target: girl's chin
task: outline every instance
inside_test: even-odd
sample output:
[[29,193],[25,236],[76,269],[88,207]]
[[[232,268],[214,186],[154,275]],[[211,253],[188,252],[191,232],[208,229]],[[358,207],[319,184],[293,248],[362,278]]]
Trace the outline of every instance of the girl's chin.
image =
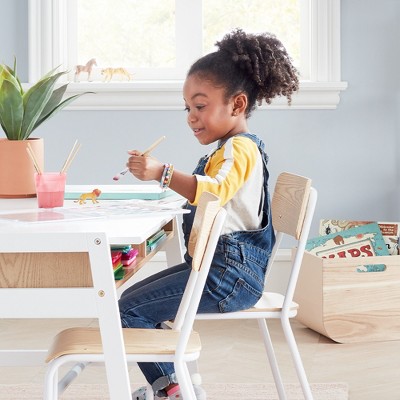
[[203,145],[207,145],[211,143],[204,138],[200,137],[196,137],[199,143]]
[[209,137],[211,136],[209,135],[204,132],[199,132],[196,136],[196,134],[194,135],[196,139],[197,139],[200,144],[204,145],[208,145],[214,142],[216,140],[211,140],[213,139]]

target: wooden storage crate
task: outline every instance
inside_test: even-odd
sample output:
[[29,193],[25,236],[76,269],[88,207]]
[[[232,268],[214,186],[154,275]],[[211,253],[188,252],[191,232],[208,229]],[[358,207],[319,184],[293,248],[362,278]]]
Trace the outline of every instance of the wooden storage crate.
[[[337,342],[344,343],[389,340],[400,340],[400,256],[389,256],[335,259],[324,259],[305,252],[294,299],[300,304],[297,319],[306,326],[320,333]],[[376,272],[359,272],[358,270],[367,269],[367,265],[371,269],[380,269],[373,266],[381,266],[382,271]]]

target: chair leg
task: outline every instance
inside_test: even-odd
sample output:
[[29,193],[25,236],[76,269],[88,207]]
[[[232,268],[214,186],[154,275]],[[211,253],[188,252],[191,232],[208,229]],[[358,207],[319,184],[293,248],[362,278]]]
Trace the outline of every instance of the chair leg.
[[187,366],[184,362],[174,362],[175,371],[183,399],[186,400],[196,400],[196,396],[194,390],[190,376]]
[[80,373],[84,370],[89,363],[90,362],[79,362],[74,365],[64,376],[58,383],[58,393],[63,393],[66,389],[72,382],[72,381],[78,377]]
[[302,389],[304,396],[306,400],[313,400],[313,396],[311,390],[305,371],[295,338],[292,330],[290,322],[288,318],[281,318],[281,322],[284,334],[289,347],[296,370]]
[[261,331],[268,358],[273,376],[278,394],[280,400],[285,400],[287,399],[284,387],[279,368],[272,343],[268,328],[265,319],[257,319],[258,324]]
[[200,375],[198,365],[198,360],[194,360],[187,363],[188,369],[191,376],[196,375]]
[[59,366],[56,359],[55,361],[50,362],[46,370],[45,377],[44,387],[44,391],[43,400],[58,400],[58,368]]

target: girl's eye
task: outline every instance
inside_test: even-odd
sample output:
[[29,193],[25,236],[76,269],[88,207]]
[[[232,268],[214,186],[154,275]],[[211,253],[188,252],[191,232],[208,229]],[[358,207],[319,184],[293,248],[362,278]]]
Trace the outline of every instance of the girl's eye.
[[[196,105],[198,106],[194,106],[196,110],[200,111],[201,110],[206,106],[204,105]],[[190,110],[191,110],[189,106],[187,106],[183,109],[185,110],[183,111],[190,112]]]

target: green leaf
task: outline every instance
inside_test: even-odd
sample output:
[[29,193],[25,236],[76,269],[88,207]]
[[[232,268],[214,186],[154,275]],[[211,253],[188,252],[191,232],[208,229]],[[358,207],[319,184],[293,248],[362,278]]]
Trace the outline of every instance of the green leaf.
[[59,88],[53,91],[53,92],[49,100],[45,106],[39,118],[39,120],[46,116],[46,115],[51,113],[55,107],[56,108],[59,105],[62,100],[63,97],[68,86],[68,84],[65,84]]
[[8,80],[9,81],[19,90],[21,89],[21,86],[19,80],[14,77],[13,72],[8,66],[5,65],[4,64],[0,70],[0,91],[1,89],[2,83],[4,80]]
[[[56,72],[59,67],[60,66],[56,67],[47,73],[43,76],[42,76],[41,80],[45,79],[52,76]],[[60,75],[68,73],[66,72],[68,71],[63,71],[59,73],[62,74]]]
[[20,93],[17,87],[11,82],[7,80],[4,80],[0,88],[0,119],[1,125],[8,139],[13,140],[19,140],[21,139],[20,135],[22,122],[24,113],[23,108],[23,101]]
[[54,89],[58,79],[63,75],[68,73],[68,71],[56,72],[59,67],[53,69],[43,76],[37,83],[32,86],[25,93],[17,75],[16,59],[14,59],[14,69],[4,64],[0,64],[0,124],[8,139],[13,140],[23,140],[28,138],[34,130],[46,120],[50,118],[73,101],[84,94],[94,92],[88,92],[72,96],[63,101],[63,97],[67,89],[68,83],[56,89]]
[[24,116],[21,131],[21,135],[25,140],[31,134],[43,110],[51,96],[56,82],[65,72],[61,72],[47,78],[43,78],[34,85],[23,95],[24,107]]
[[57,106],[53,108],[51,112],[45,115],[42,113],[43,116],[39,119],[34,127],[35,130],[41,123],[50,118],[60,111],[72,102],[83,95],[91,93],[94,94],[94,92],[85,92],[70,97],[65,100]]

